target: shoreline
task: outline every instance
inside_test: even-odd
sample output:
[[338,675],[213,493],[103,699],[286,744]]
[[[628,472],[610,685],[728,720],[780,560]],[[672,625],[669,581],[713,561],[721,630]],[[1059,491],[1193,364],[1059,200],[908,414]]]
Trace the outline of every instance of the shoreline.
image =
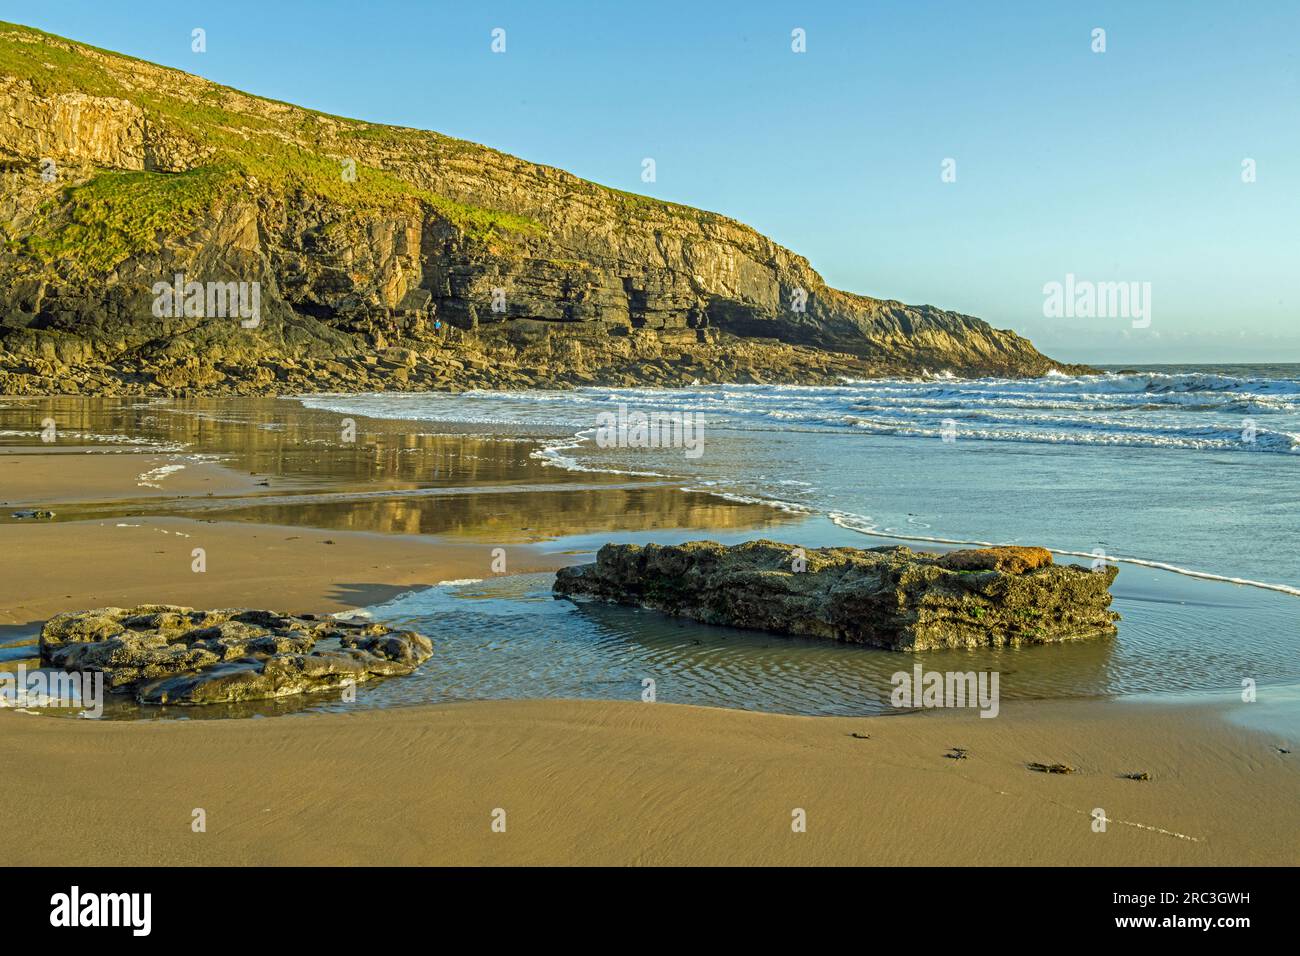
[[[682,704],[550,697],[405,704],[257,718],[88,721],[0,712],[0,751],[12,767],[40,767],[0,801],[0,836],[19,849],[15,862],[97,864],[672,864],[1191,865],[1295,862],[1299,858],[1293,808],[1300,772],[1273,729],[1226,720],[1219,700],[1149,703],[1113,698],[1004,699],[998,720],[945,711],[865,717],[803,716]],[[0,607],[0,650],[24,653],[43,620],[60,611],[145,602],[325,613],[373,605],[440,582],[490,578],[494,547],[505,547],[510,575],[546,571],[584,559],[602,541],[812,537],[821,545],[861,544],[862,534],[672,483],[559,472],[526,457],[531,443],[405,434],[400,423],[373,422],[373,446],[315,452],[316,435],[334,431],[337,414],[245,405],[224,434],[227,449],[193,436],[193,415],[164,423],[189,445],[186,452],[5,446],[0,455],[6,512],[0,519],[0,576],[19,585]],[[72,843],[30,838],[57,817],[77,820],[89,837]],[[53,502],[56,520],[10,520],[9,511]],[[1168,600],[1168,583],[1131,577],[1138,596]],[[1075,764],[1075,775],[1034,774],[1026,763]],[[141,487],[140,476],[183,459],[187,465]],[[508,833],[492,833],[490,814],[499,806],[509,811]],[[795,807],[808,811],[807,833],[789,829]],[[195,807],[207,811],[207,833],[189,828]],[[1091,830],[1098,806],[1111,822],[1105,834]],[[206,571],[190,568],[195,547],[205,549]],[[1129,772],[1150,772],[1149,782],[1121,778]]]

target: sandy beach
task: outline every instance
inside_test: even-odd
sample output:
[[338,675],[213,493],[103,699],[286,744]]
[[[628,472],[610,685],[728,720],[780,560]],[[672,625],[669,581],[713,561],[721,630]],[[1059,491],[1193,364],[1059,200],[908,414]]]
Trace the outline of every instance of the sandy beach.
[[[805,717],[631,700],[485,700],[255,719],[86,721],[0,711],[0,754],[9,768],[28,768],[21,791],[6,787],[0,831],[16,864],[633,864],[1226,865],[1294,863],[1300,853],[1295,803],[1300,770],[1272,732],[1230,724],[1215,707],[1085,700],[1008,701],[998,720],[981,720],[975,711],[910,713],[881,717]],[[695,503],[673,488],[674,513],[626,506],[640,494],[661,495],[654,482],[598,496],[578,491],[573,475],[532,473],[526,460],[485,482],[442,533],[402,533],[409,512],[371,511],[366,495],[404,485],[377,472],[370,484],[325,471],[293,487],[305,504],[257,508],[258,499],[284,490],[289,480],[228,450],[222,461],[190,458],[147,488],[139,477],[178,460],[168,453],[78,454],[28,444],[0,456],[6,519],[0,522],[0,632],[18,661],[44,619],[63,610],[142,603],[261,607],[318,613],[372,605],[443,581],[490,576],[493,543],[507,539],[510,574],[549,570],[591,554],[547,545],[562,533],[683,527],[757,535],[781,517],[741,503]],[[540,481],[556,482],[525,521],[502,515],[501,481]],[[76,838],[44,837],[51,819],[77,820]],[[11,510],[52,506],[57,519],[9,519]],[[1034,773],[1032,762],[1070,764],[1071,774]],[[313,510],[316,493],[341,496],[328,511]],[[207,571],[191,570],[195,547],[206,552]],[[196,808],[205,813],[206,833],[191,829]],[[505,833],[492,829],[496,810],[505,810]],[[575,497],[592,499],[595,510],[574,510]],[[791,830],[799,810],[807,832]]]
[[[69,609],[159,603],[198,607],[263,606],[325,614],[378,603],[405,591],[448,580],[489,575],[492,549],[484,545],[412,535],[344,531],[133,513],[104,520],[56,522],[31,519],[0,524],[0,548],[6,556],[6,595],[0,611],[0,627],[25,626],[34,630],[49,616]],[[131,501],[130,511],[148,510],[152,499],[214,494],[237,496],[260,490],[253,478],[216,463],[189,461],[182,470],[158,477],[155,470],[175,464],[176,456],[58,452],[1,456],[3,506],[12,511],[77,502]],[[519,573],[556,567],[559,562],[519,543],[509,553],[511,568]],[[194,548],[204,549],[206,571],[194,572]],[[140,475],[153,475],[153,487],[141,487]]]
[[[203,906],[238,899],[241,936],[327,946],[408,919],[404,879],[381,881],[384,867],[854,867],[858,885],[830,904],[916,946],[965,934],[1076,944],[1092,932],[1294,930],[1294,893],[1282,886],[1300,860],[1300,277],[1295,265],[1297,0],[1212,3],[980,4],[518,4],[482,9],[421,3],[206,4],[64,0],[0,26],[0,766],[0,859],[18,871],[4,927],[189,942],[214,922]],[[573,910],[456,881],[485,913]],[[282,867],[309,867],[307,919],[288,912]]]
[[[1092,702],[1012,707],[998,721],[936,714],[864,719],[803,718],[658,704],[545,700],[482,702],[303,718],[138,723],[69,721],[0,714],[0,749],[7,767],[33,767],[20,798],[10,790],[0,828],[14,864],[275,865],[421,864],[1010,865],[1240,865],[1293,863],[1300,848],[1295,806],[1300,770],[1261,735],[1232,728],[1210,716],[1173,709],[1124,709]],[[78,820],[75,838],[32,839],[53,820]],[[1067,761],[1079,769],[1069,776],[1030,772],[1029,761]],[[190,829],[196,807],[206,812],[206,833]],[[795,809],[806,811],[806,833],[790,829]],[[491,829],[497,809],[506,810],[506,832]],[[1098,807],[1109,821],[1103,833],[1092,829]],[[969,749],[964,761],[945,757],[955,745]],[[1150,773],[1149,782],[1120,778],[1136,769]]]
[[[0,526],[0,547],[12,554],[25,554],[26,585],[14,581],[15,599],[0,610],[0,626],[37,623],[64,609],[161,603],[198,607],[265,606],[316,613],[330,613],[382,602],[398,594],[444,581],[491,574],[492,556],[490,546],[409,536],[157,517],[139,517],[120,521]],[[512,546],[506,554],[516,573],[544,570],[564,563],[525,545]],[[207,571],[195,574],[191,554],[199,546],[206,551]]]

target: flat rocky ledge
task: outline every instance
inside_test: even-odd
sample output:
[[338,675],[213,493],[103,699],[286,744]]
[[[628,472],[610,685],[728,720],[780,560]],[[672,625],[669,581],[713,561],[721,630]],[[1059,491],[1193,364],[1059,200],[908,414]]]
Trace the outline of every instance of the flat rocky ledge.
[[[411,631],[395,632],[380,624],[350,622],[310,615],[292,616],[265,610],[243,609],[198,610],[170,605],[146,605],[128,609],[114,607],[61,613],[45,623],[39,640],[42,665],[72,671],[103,672],[105,685],[114,692],[131,694],[142,704],[205,704],[267,699],[339,688],[377,677],[409,674],[433,654],[430,639]],[[313,649],[321,641],[329,642],[325,649]]]
[[1111,610],[1109,587],[1119,571],[1113,565],[1096,569],[1054,564],[1051,553],[1042,548],[1010,547],[956,551],[945,554],[913,551],[907,547],[806,549],[761,539],[729,547],[708,540],[670,546],[604,545],[593,563],[559,570],[553,589],[557,595],[638,606],[710,624],[829,639],[905,651],[1046,643],[1113,635],[1119,615]]

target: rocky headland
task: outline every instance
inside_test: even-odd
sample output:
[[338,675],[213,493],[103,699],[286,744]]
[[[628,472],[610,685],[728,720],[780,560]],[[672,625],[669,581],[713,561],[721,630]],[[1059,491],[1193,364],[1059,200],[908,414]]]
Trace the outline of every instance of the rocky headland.
[[647,608],[706,623],[862,644],[902,651],[1031,644],[1113,635],[1119,615],[1111,610],[1109,587],[1119,571],[1114,565],[1092,570],[1074,565],[1056,565],[1046,549],[1017,547],[955,551],[941,555],[895,546],[864,550],[852,548],[804,549],[763,539],[729,547],[706,540],[671,546],[604,545],[594,563],[559,570],[553,592],[562,597],[592,599]]
[[0,225],[0,394],[167,394],[511,388],[728,382],[831,383],[843,378],[938,373],[1032,376],[1063,368],[1014,333],[956,312],[851,294],[830,288],[805,259],[726,216],[600,186],[564,172],[440,134],[346,119],[260,98],[183,73],[12,24],[0,23]]
[[[263,700],[354,685],[373,678],[409,674],[432,655],[432,643],[424,636],[412,631],[394,632],[382,625],[307,616],[290,616],[267,610],[231,609],[202,611],[170,605],[146,605],[133,608],[104,608],[59,614],[44,624],[39,641],[41,665],[70,671],[103,673],[105,686],[112,692],[130,694],[141,704],[205,704]],[[324,649],[313,649],[321,641],[330,642]]]

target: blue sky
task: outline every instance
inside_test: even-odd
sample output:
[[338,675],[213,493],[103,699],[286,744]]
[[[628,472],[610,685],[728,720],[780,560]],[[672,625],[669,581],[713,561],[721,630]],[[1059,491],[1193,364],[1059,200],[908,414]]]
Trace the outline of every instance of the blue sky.
[[[196,73],[254,93],[346,116],[431,129],[476,141],[604,183],[718,211],[746,222],[806,256],[833,286],[963,311],[1022,332],[1055,358],[1096,362],[1300,361],[1300,2],[933,2],[543,2],[176,2],[90,2],[0,3],[0,17]],[[1081,280],[1151,282],[1151,325],[1137,330],[1127,318],[1046,318],[1043,286],[1069,273]],[[190,51],[192,28],[207,30],[207,53]],[[806,30],[807,53],[791,52],[791,30]],[[506,53],[491,53],[491,30],[506,30]],[[640,181],[644,157],[656,159],[657,182]],[[1242,183],[1242,160],[1255,160],[1257,181]],[[1106,52],[1092,52],[1092,30],[1106,30]],[[956,160],[956,182],[941,182],[941,163]]]

